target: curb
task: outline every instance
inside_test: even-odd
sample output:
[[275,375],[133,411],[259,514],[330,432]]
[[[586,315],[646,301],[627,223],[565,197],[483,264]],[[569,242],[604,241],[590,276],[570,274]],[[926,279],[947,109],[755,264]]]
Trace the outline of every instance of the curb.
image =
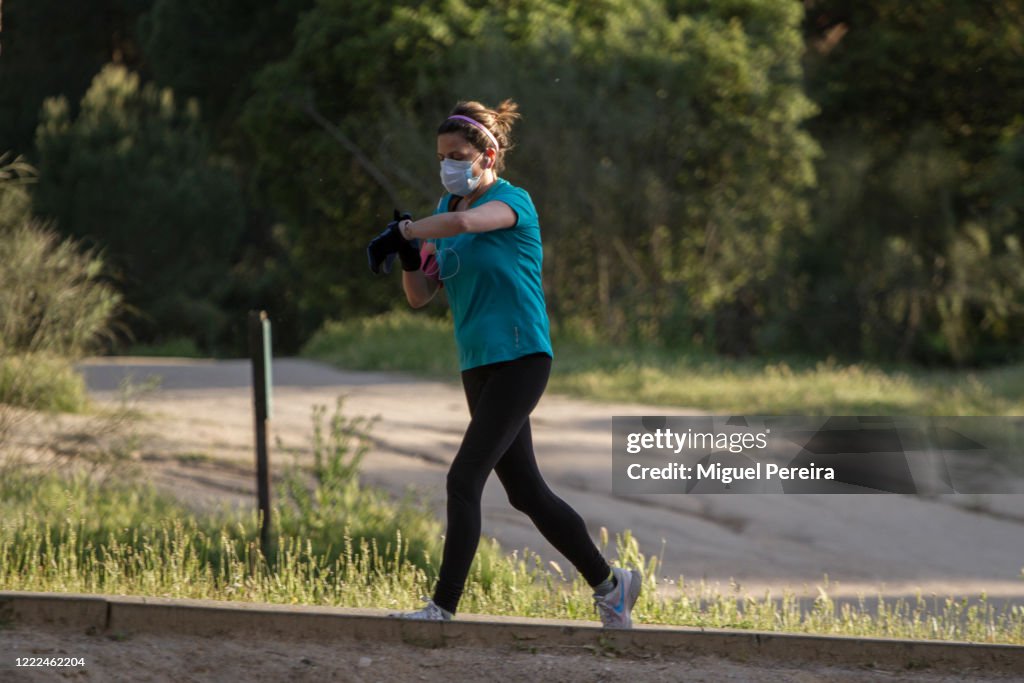
[[507,647],[533,651],[561,647],[586,648],[598,653],[631,657],[686,658],[712,656],[748,663],[771,659],[789,663],[806,662],[824,665],[943,671],[965,670],[1021,674],[1024,670],[1024,646],[859,637],[841,637],[738,630],[651,626],[639,626],[629,631],[604,630],[593,622],[465,615],[452,622],[410,622],[386,617],[387,610],[283,605],[189,599],[0,591],[0,624],[53,627],[80,630],[90,634],[127,635],[139,633],[199,635],[209,637],[277,637],[293,640],[345,640],[401,643],[433,648],[452,646]]

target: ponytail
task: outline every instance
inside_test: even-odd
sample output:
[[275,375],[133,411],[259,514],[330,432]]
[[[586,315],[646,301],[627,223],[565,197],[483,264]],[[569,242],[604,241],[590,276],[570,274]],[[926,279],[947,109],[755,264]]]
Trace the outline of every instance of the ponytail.
[[[459,101],[448,116],[462,116],[470,118],[485,128],[498,143],[495,165],[495,171],[499,173],[504,169],[504,155],[514,147],[511,136],[512,125],[522,116],[518,113],[518,104],[510,99],[505,99],[496,108],[491,109],[476,101]],[[447,118],[440,126],[436,134],[459,132],[472,144],[481,151],[494,147],[489,135],[471,123],[458,119]]]

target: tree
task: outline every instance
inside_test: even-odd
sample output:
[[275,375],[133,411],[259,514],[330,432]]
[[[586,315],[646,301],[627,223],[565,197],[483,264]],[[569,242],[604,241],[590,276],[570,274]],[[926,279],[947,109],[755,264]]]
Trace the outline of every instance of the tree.
[[35,199],[35,212],[58,221],[63,231],[105,249],[113,266],[119,269],[127,302],[140,313],[132,326],[143,341],[183,335],[193,337],[206,349],[213,347],[230,320],[217,304],[230,284],[229,274],[242,226],[241,194],[231,168],[210,156],[199,123],[198,105],[193,101],[177,104],[171,90],[140,84],[138,76],[120,66],[109,65],[99,72],[82,100],[78,117],[71,117],[66,97],[46,99],[37,136],[41,175]]
[[[294,256],[303,273],[304,306],[312,318],[384,308],[394,299],[394,286],[367,277],[362,248],[390,213],[392,196],[419,215],[432,211],[442,190],[435,185],[434,130],[457,99],[480,99],[490,104],[512,96],[525,114],[506,177],[530,189],[539,208],[546,241],[551,306],[558,316],[580,315],[599,324],[614,337],[666,335],[669,329],[716,328],[715,315],[730,311],[756,326],[784,271],[780,235],[807,229],[804,193],[813,183],[814,142],[799,125],[814,109],[801,92],[799,6],[758,0],[717,3],[683,3],[673,15],[657,0],[559,3],[551,0],[389,3],[320,0],[298,23],[293,53],[262,71],[242,119],[259,157],[261,177],[287,228]],[[744,326],[733,326],[729,333],[750,342]],[[329,135],[316,114],[334,127]]]
[[66,2],[62,0],[7,0],[3,4],[3,38],[2,61],[3,76],[0,80],[0,129],[3,133],[2,147],[35,161],[33,142],[41,105],[46,97],[63,95],[75,106],[86,90],[96,72],[107,62],[119,63],[129,68],[137,68],[141,56],[133,33],[135,21],[152,0],[94,0],[90,2]]
[[63,239],[49,226],[32,220],[29,187],[36,177],[35,170],[20,156],[11,161],[11,154],[0,155],[0,337],[0,440],[19,415],[9,406],[37,409],[81,410],[85,403],[85,385],[72,366],[72,362],[98,349],[112,335],[113,319],[121,304],[121,295],[107,282],[103,257],[69,239]]
[[810,46],[806,60],[809,93],[821,106],[821,114],[808,124],[828,153],[819,168],[824,181],[814,212],[815,233],[801,249],[807,306],[823,312],[810,336],[817,340],[846,340],[847,349],[873,356],[938,362],[1006,359],[1014,346],[1009,330],[1020,329],[1024,290],[1006,266],[1016,261],[1024,224],[1013,210],[1006,179],[1016,174],[1009,150],[1022,133],[1024,62],[1024,9],[1018,1],[976,3],[959,0],[904,3],[821,0],[809,3],[805,32]]
[[225,148],[244,157],[244,148],[235,132],[240,106],[251,94],[253,77],[265,64],[285,57],[292,49],[291,30],[300,14],[313,4],[313,0],[276,0],[272,2],[255,2],[251,0],[152,0],[152,6],[138,21],[139,43],[144,54],[147,74],[164,87],[170,87],[179,97],[199,99],[202,103],[202,114]]

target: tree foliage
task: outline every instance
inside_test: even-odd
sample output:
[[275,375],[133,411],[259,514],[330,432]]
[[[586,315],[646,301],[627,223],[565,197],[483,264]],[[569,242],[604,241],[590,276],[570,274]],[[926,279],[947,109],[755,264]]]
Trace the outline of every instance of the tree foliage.
[[1019,190],[1024,171],[1019,149],[1024,142],[1024,8],[1017,2],[976,3],[960,0],[905,3],[827,1],[808,3],[808,88],[821,106],[821,115],[809,124],[828,152],[821,168],[824,181],[815,206],[815,236],[803,246],[801,270],[808,276],[807,306],[821,308],[817,341],[842,340],[849,352],[932,361],[999,360],[1015,352],[1024,323],[1024,283],[1021,279],[1020,242],[1024,229]]
[[0,81],[0,147],[35,161],[33,143],[41,105],[46,97],[64,95],[75,107],[100,67],[109,62],[121,63],[131,68],[138,66],[140,55],[134,36],[134,23],[152,0],[93,0],[89,2],[67,2],[63,0],[7,0],[2,3],[3,17],[2,74]]
[[[397,205],[420,216],[432,211],[441,193],[434,154],[436,127],[458,99],[517,100],[523,114],[505,177],[531,191],[542,219],[548,307],[556,324],[582,324],[607,340],[648,340],[683,347],[697,342],[732,353],[791,352],[949,363],[995,362],[1019,355],[1024,316],[1021,244],[1024,233],[1024,8],[1019,1],[753,0],[273,0],[113,0],[73,7],[46,0],[12,0],[4,6],[4,78],[0,83],[0,124],[13,150],[38,156],[42,177],[34,201],[37,214],[59,218],[58,229],[102,247],[121,271],[139,338],[154,337],[158,329],[194,336],[207,348],[243,348],[238,326],[247,308],[264,307],[280,322],[282,348],[294,349],[328,318],[359,316],[401,304],[395,280],[368,276],[363,249]],[[28,142],[38,118],[37,153]]]
[[71,117],[66,97],[47,99],[36,139],[40,157],[40,178],[35,195],[36,213],[56,220],[64,232],[104,248],[121,278],[127,302],[139,312],[133,324],[141,340],[188,334],[210,349],[228,322],[216,304],[229,285],[228,276],[242,226],[242,197],[230,167],[210,157],[199,122],[197,102],[177,103],[170,90],[139,82],[138,75],[111,64],[98,74],[82,100],[78,117]]
[[[50,355],[68,359],[76,359],[97,349],[113,333],[113,320],[121,303],[121,295],[106,279],[105,265],[102,257],[70,239],[62,239],[53,228],[32,219],[28,188],[36,177],[36,170],[19,157],[12,160],[10,154],[0,155],[0,265],[0,357]],[[6,386],[0,393],[0,403],[8,392]]]
[[252,79],[262,66],[287,55],[291,45],[289,33],[299,14],[312,4],[312,0],[276,0],[272,2],[254,2],[250,0],[152,0],[151,7],[138,21],[139,43],[146,57],[146,69],[156,83],[172,89],[178,97],[201,99],[203,116],[219,136],[231,138],[232,153],[244,153],[233,134],[240,105],[251,95]]
[[[507,176],[533,193],[546,236],[551,305],[557,314],[597,319],[613,337],[659,336],[688,318],[700,322],[737,303],[754,321],[766,311],[760,303],[779,273],[782,232],[807,229],[804,192],[813,182],[814,143],[799,125],[814,109],[800,89],[800,7],[756,0],[702,6],[703,13],[669,15],[663,3],[651,0],[561,3],[541,0],[493,3],[445,2],[390,3],[321,1],[299,21],[293,54],[264,70],[244,116],[276,206],[284,210],[297,260],[303,264],[309,308],[322,312],[365,310],[367,303],[385,306],[394,286],[366,280],[360,248],[387,216],[392,193],[419,214],[431,211],[442,191],[435,184],[434,130],[457,99],[516,99],[525,115]],[[311,120],[310,107],[321,113],[364,154],[361,161]],[[382,170],[397,189],[381,188],[368,167]]]

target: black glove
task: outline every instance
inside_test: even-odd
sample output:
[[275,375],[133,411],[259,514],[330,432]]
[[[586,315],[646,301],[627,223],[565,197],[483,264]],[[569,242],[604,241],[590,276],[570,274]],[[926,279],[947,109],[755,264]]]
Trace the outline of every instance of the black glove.
[[403,270],[410,271],[420,270],[421,260],[419,251],[420,243],[418,239],[407,240],[402,236],[398,226],[402,220],[412,220],[411,214],[398,212],[397,208],[394,213],[395,219],[376,237],[371,241],[367,248],[367,255],[371,272],[389,274],[396,254],[401,259]]
[[400,213],[396,208],[395,213],[394,229],[398,232],[401,239],[398,249],[399,258],[401,259],[403,270],[408,271],[414,271],[419,270],[421,266],[420,245],[419,239],[407,240],[402,237],[398,225],[401,221],[413,219],[410,213]]
[[389,226],[389,227],[372,240],[367,247],[367,255],[370,269],[372,273],[377,274],[382,273],[389,274],[398,250],[398,245],[394,238],[405,241],[399,234]]

